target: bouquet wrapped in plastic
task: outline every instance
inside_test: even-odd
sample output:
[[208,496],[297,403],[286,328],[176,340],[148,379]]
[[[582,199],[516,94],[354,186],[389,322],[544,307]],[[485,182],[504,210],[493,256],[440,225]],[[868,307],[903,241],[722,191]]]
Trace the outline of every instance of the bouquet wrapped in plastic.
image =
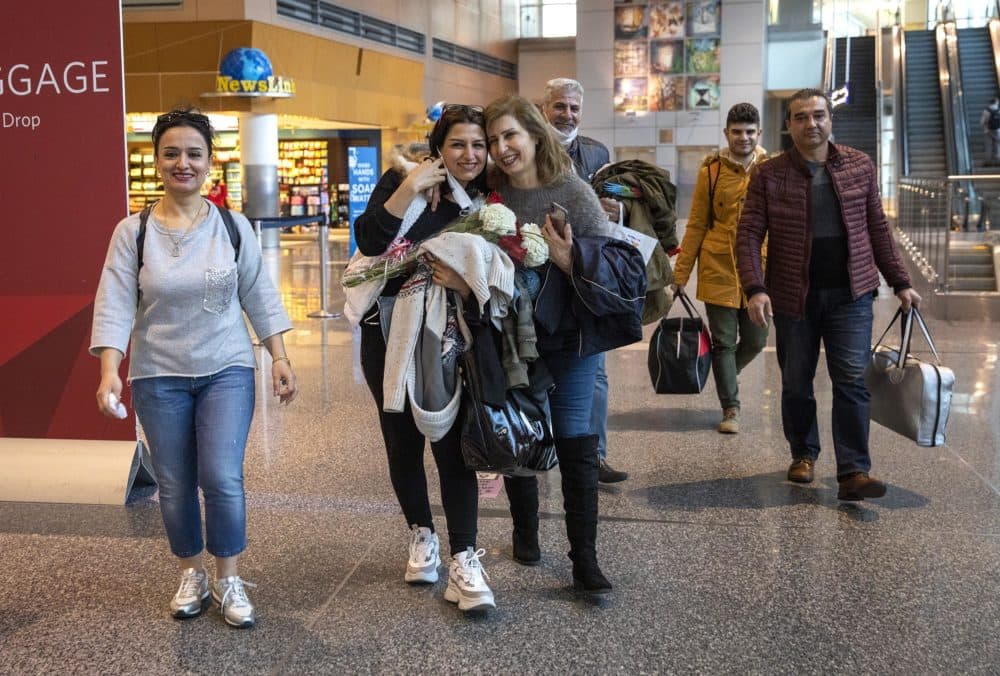
[[[518,266],[531,268],[540,266],[548,260],[548,247],[537,224],[519,224],[514,213],[500,202],[494,192],[480,209],[464,215],[440,232],[458,232],[478,235],[500,247]],[[360,258],[348,265],[340,281],[346,290],[368,282],[387,280],[413,271],[419,258],[418,245],[404,238],[397,238],[381,256]]]

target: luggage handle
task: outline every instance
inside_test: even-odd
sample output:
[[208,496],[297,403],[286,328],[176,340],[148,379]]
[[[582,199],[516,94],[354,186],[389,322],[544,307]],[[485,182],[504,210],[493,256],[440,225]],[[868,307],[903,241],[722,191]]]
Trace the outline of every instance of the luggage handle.
[[701,319],[700,315],[697,311],[692,302],[684,291],[679,288],[675,295],[675,298],[680,300],[682,305],[690,319]]
[[873,354],[898,319],[902,316],[902,334],[900,348],[894,363],[897,368],[904,368],[910,352],[912,337],[912,329],[915,319],[938,365],[941,366],[941,359],[925,322],[917,307],[913,305],[908,313],[904,313],[900,306],[883,333],[872,347],[871,354]]
[[[908,316],[911,320],[911,324],[915,320],[938,365],[941,365],[941,360],[922,315],[917,307],[913,306]],[[909,352],[909,341],[907,344],[907,352]]]

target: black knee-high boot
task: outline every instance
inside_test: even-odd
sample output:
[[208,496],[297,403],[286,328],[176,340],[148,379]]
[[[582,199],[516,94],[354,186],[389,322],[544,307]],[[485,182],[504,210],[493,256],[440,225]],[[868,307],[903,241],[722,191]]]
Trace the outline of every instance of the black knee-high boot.
[[562,478],[562,487],[568,539],[571,547],[569,556],[573,562],[573,575],[574,585],[577,589],[593,594],[604,594],[611,591],[612,585],[602,573],[597,563],[596,544],[598,513],[598,478],[599,462],[597,450],[599,438],[596,434],[587,436],[557,439],[556,446]]
[[541,556],[538,536],[539,518],[538,514],[539,506],[538,481],[536,477],[505,477],[504,482],[509,501],[513,525],[512,542],[514,560],[523,565],[533,566],[540,564]]

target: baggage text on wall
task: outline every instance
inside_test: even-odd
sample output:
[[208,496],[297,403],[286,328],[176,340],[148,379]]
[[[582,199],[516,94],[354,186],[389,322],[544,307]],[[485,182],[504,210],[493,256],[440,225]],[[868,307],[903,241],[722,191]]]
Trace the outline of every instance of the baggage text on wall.
[[65,63],[17,64],[6,66],[0,65],[0,96],[10,95],[23,96],[46,94],[65,94],[108,93],[107,74],[108,60],[94,60],[92,61],[70,61]]

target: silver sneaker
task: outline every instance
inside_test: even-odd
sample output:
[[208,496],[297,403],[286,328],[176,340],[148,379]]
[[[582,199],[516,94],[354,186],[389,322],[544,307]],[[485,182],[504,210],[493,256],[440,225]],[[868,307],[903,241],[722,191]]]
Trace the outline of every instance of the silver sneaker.
[[486,582],[489,578],[478,559],[486,553],[484,549],[473,550],[471,546],[465,551],[454,556],[449,567],[449,578],[444,597],[447,601],[458,604],[458,608],[463,611],[484,611],[489,608],[495,608],[494,595]]
[[170,612],[174,618],[190,618],[198,615],[210,604],[209,599],[208,577],[205,569],[188,568],[182,571],[180,586],[170,603]]
[[212,586],[211,591],[212,598],[219,604],[223,617],[227,624],[239,628],[252,627],[255,623],[255,609],[247,596],[245,587],[256,588],[254,584],[243,580],[238,576],[229,576],[215,581]]
[[419,527],[414,524],[410,527],[412,532],[409,548],[409,557],[404,578],[407,583],[435,583],[439,578],[437,569],[441,562],[439,552],[440,548],[438,536],[426,527]]

